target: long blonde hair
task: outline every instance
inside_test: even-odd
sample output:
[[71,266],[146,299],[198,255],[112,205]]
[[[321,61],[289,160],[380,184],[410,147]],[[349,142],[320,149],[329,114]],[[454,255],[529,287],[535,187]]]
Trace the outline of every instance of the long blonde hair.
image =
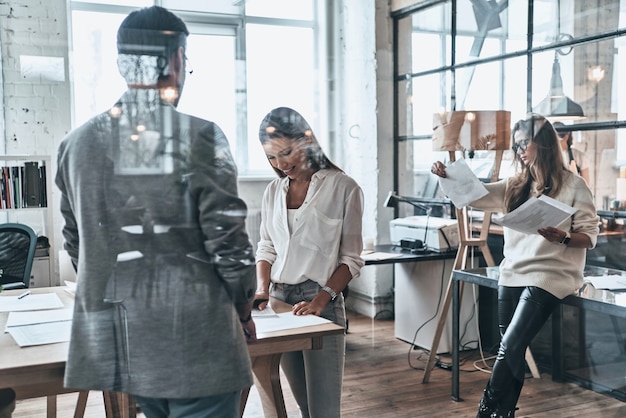
[[[544,194],[551,197],[557,196],[564,182],[566,169],[563,161],[560,143],[556,131],[550,122],[542,115],[531,113],[524,119],[517,122],[512,129],[513,142],[516,132],[522,131],[535,146],[536,152],[534,160],[527,165],[521,161],[519,154],[515,153],[515,163],[520,169],[516,175],[510,180],[510,185],[505,195],[506,208],[509,212],[515,209],[525,202],[531,196]],[[531,190],[535,182],[535,189]]]

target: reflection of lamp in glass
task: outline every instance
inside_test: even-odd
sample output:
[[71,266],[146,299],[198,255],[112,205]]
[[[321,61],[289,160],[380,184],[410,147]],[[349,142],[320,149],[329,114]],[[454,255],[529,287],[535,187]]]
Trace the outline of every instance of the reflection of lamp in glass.
[[[585,118],[585,116],[581,106],[572,100],[564,94],[559,60],[558,55],[567,55],[572,52],[572,47],[555,49],[554,59],[552,67],[552,74],[550,82],[550,89],[547,96],[538,104],[533,107],[533,112],[541,114],[552,121],[563,120],[577,120]],[[556,42],[560,42],[573,39],[572,35],[561,32],[561,9],[560,0],[557,0],[557,30],[555,38]]]
[[547,96],[537,105],[533,109],[534,112],[540,114],[553,121],[560,120],[576,120],[586,118],[581,106],[572,100],[564,94],[559,61],[558,57],[559,51],[556,50],[552,70],[552,75],[550,83],[550,90]]

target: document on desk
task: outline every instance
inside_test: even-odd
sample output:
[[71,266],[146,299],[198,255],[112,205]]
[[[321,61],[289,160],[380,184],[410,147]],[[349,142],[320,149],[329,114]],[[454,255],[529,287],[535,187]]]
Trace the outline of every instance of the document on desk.
[[29,294],[25,297],[13,296],[0,296],[0,312],[27,311],[41,310],[48,309],[63,308],[63,303],[56,293],[48,293],[44,294]]
[[255,320],[260,319],[267,318],[278,317],[278,314],[268,305],[262,310],[256,309],[252,309],[251,314],[252,316]]
[[505,215],[492,217],[492,221],[497,224],[528,234],[537,234],[537,229],[549,226],[556,227],[576,212],[576,209],[563,203],[544,195],[538,198],[532,197],[523,204],[513,211]]
[[329,320],[315,315],[295,315],[291,312],[278,313],[275,317],[267,317],[257,321],[255,319],[255,324],[257,333],[264,333],[304,327],[332,323]]
[[55,310],[44,310],[24,312],[10,312],[7,321],[5,332],[9,333],[20,347],[48,344],[69,341],[70,335],[71,324],[73,309],[57,309]]
[[487,190],[483,184],[470,169],[465,160],[462,158],[446,167],[446,178],[439,178],[439,185],[444,193],[454,204],[457,208],[461,208],[478,199],[488,194]]
[[588,276],[584,277],[584,282],[592,285],[595,289],[616,290],[626,290],[626,277],[619,275],[606,275],[602,276]]
[[365,261],[379,261],[389,259],[402,257],[402,253],[377,252],[365,252],[365,251],[361,254],[361,258]]

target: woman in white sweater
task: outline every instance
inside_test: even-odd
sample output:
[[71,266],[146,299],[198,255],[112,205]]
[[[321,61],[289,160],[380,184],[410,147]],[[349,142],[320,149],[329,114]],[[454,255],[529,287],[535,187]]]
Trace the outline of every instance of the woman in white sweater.
[[[525,350],[539,331],[561,299],[573,293],[582,286],[586,254],[586,250],[595,246],[598,232],[598,220],[591,192],[584,179],[568,170],[563,161],[558,137],[552,125],[543,116],[531,114],[524,120],[518,121],[513,128],[513,147],[517,168],[516,175],[494,183],[485,184],[490,194],[470,204],[479,209],[509,213],[534,196],[546,195],[575,208],[576,212],[561,224],[539,229],[536,234],[526,234],[504,227],[504,258],[500,265],[498,297],[499,326],[501,337],[501,342],[491,376],[479,405],[477,417],[513,417],[525,376]],[[441,177],[446,177],[445,166],[442,162],[434,162],[431,172]]]

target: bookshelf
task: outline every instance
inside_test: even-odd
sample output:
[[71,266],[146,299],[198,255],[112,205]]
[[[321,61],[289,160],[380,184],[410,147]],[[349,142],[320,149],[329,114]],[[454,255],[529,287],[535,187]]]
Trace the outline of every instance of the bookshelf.
[[0,155],[0,223],[11,222],[25,224],[31,227],[38,236],[46,236],[50,244],[48,251],[37,250],[32,270],[30,287],[41,287],[57,285],[55,270],[56,261],[53,247],[54,239],[54,218],[51,206],[52,202],[53,179],[51,171],[51,157],[42,155]]

